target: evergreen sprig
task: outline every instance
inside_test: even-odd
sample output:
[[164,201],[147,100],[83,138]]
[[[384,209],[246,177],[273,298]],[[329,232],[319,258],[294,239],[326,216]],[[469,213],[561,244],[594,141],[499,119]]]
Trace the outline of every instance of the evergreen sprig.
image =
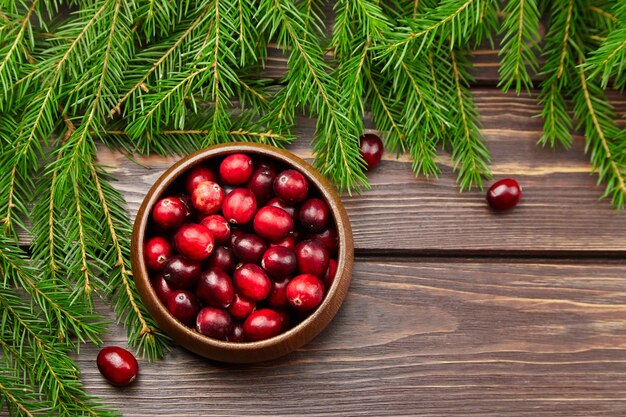
[[[489,155],[480,131],[479,115],[471,93],[471,51],[500,34],[500,87],[521,93],[536,88],[545,130],[539,144],[570,147],[574,124],[583,131],[592,165],[614,206],[622,209],[626,199],[626,135],[606,97],[608,89],[626,87],[626,4],[617,0],[512,1],[502,4],[494,0],[336,0],[330,26],[323,2],[275,0],[0,0],[0,271],[3,277],[0,293],[2,328],[0,332],[0,402],[10,415],[112,415],[81,390],[76,364],[67,358],[82,343],[99,343],[104,323],[93,307],[95,296],[111,304],[117,318],[128,330],[128,344],[149,359],[159,359],[169,348],[169,342],[152,321],[135,290],[129,263],[131,223],[122,196],[112,185],[113,179],[95,157],[102,144],[133,154],[183,154],[218,142],[251,141],[283,146],[294,140],[293,128],[299,112],[317,119],[313,145],[316,167],[347,192],[369,187],[358,147],[366,116],[371,118],[390,152],[409,154],[415,175],[440,176],[442,149],[450,153],[460,190],[482,187],[483,180],[490,177]],[[265,79],[263,74],[270,46],[285,53],[288,68],[280,80]],[[542,23],[548,24],[543,44],[539,42]]]

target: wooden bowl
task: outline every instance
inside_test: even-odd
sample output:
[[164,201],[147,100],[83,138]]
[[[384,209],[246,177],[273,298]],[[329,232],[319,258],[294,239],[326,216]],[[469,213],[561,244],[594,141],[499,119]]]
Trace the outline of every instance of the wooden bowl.
[[[199,355],[215,360],[234,363],[248,363],[269,360],[285,355],[305,345],[323,330],[330,322],[338,311],[346,296],[352,275],[354,256],[352,232],[347,214],[339,196],[332,185],[308,163],[287,151],[265,145],[236,143],[210,147],[190,155],[177,162],[164,173],[149,190],[141,205],[135,220],[131,244],[132,270],[137,289],[148,310],[160,328],[178,344]],[[311,187],[315,187],[331,209],[338,235],[338,266],[334,281],[322,302],[307,318],[291,329],[272,338],[260,341],[240,343],[221,341],[207,337],[186,326],[173,317],[158,298],[151,284],[149,274],[144,261],[144,244],[153,206],[175,181],[196,165],[220,158],[233,153],[246,153],[254,159],[261,158],[278,161],[282,165],[299,170],[308,180]]]

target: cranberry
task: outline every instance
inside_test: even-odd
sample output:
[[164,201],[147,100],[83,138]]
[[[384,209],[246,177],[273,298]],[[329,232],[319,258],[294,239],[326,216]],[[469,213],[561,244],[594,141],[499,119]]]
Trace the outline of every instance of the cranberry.
[[230,315],[224,310],[212,307],[205,307],[197,314],[196,323],[196,330],[202,334],[215,339],[226,340],[232,331],[233,324]]
[[237,224],[244,224],[249,222],[253,217],[257,208],[256,199],[252,191],[244,188],[237,188],[227,195],[224,199],[222,209],[224,216],[230,223]]
[[233,323],[232,330],[230,334],[226,339],[230,342],[235,342],[240,343],[245,342],[247,341],[243,330],[243,324],[241,323]]
[[289,312],[285,310],[277,310],[277,313],[280,315],[281,319],[281,332],[284,332],[288,330],[292,327],[293,323],[291,314],[289,314]]
[[261,265],[268,275],[274,278],[290,277],[297,267],[297,260],[293,250],[282,246],[275,246],[269,248],[263,255],[261,262]]
[[127,350],[116,346],[108,346],[101,349],[98,354],[96,360],[97,366],[101,374],[114,386],[126,386],[135,380],[138,372],[139,366],[137,361],[133,354]]
[[231,305],[227,308],[232,317],[237,320],[242,320],[249,316],[256,308],[256,303],[243,297],[236,292]]
[[312,198],[306,201],[300,206],[299,215],[300,224],[305,231],[313,232],[321,232],[327,227],[330,221],[330,211],[326,203],[322,199],[316,198]]
[[251,177],[246,186],[255,194],[258,203],[262,204],[268,201],[273,196],[273,182],[276,176],[275,170],[271,166],[266,165],[259,167],[253,172]]
[[175,236],[175,243],[179,253],[191,260],[201,261],[209,257],[213,250],[214,246],[214,241],[213,234],[204,226],[199,224],[189,223],[180,227]]
[[265,299],[269,294],[271,286],[271,282],[261,267],[257,265],[248,263],[241,266],[235,270],[233,278],[235,286],[241,295],[251,300],[258,301]]
[[281,331],[282,325],[282,319],[280,314],[273,310],[268,308],[254,311],[245,321],[243,325],[244,334],[248,340],[257,341],[271,338],[277,335]]
[[169,298],[175,291],[161,273],[154,278],[151,281],[153,287],[157,296],[162,303],[166,305]]
[[172,288],[179,289],[187,289],[192,287],[195,283],[201,271],[201,267],[200,263],[187,259],[179,255],[175,255],[165,264],[163,271],[163,276],[164,278]]
[[237,239],[246,233],[243,230],[243,229],[231,227],[231,234],[229,239],[229,243],[230,247],[234,250],[234,246]]
[[288,169],[280,173],[275,179],[273,186],[275,194],[283,201],[289,204],[299,203],[305,199],[308,193],[308,182],[304,175],[297,171],[292,169]]
[[204,181],[197,185],[191,196],[191,201],[195,209],[199,212],[207,215],[217,213],[221,208],[225,195],[224,191],[217,183],[210,181]]
[[234,289],[232,281],[228,275],[223,270],[215,268],[203,272],[199,277],[195,292],[198,298],[203,302],[208,305],[221,308],[227,308],[232,302],[234,295]]
[[297,217],[297,211],[296,207],[287,204],[280,200],[280,199],[276,197],[274,198],[273,198],[267,202],[267,206],[271,206],[279,208],[287,212],[294,220],[295,221]]
[[186,176],[185,181],[185,188],[188,193],[192,194],[195,189],[201,182],[208,181],[215,181],[216,177],[215,173],[207,167],[202,165],[199,165],[192,168]]
[[271,206],[265,206],[258,211],[254,218],[253,225],[255,232],[262,237],[271,241],[275,241],[284,238],[293,230],[294,224],[292,217],[285,211],[279,208]]
[[251,176],[253,169],[253,164],[251,158],[244,154],[239,153],[230,155],[224,159],[220,165],[219,171],[221,177],[227,184],[238,185],[246,183]]
[[366,163],[368,171],[375,168],[381,160],[383,152],[383,144],[379,136],[369,133],[364,135],[360,139],[360,151],[361,155]]
[[305,240],[296,245],[295,252],[298,264],[298,267],[301,274],[312,274],[319,278],[323,277],[328,267],[329,261],[329,255],[325,246],[317,240]]
[[320,304],[324,295],[324,285],[320,279],[313,275],[309,274],[303,274],[295,277],[290,281],[286,289],[286,293],[289,304],[295,309],[301,311],[310,311]]
[[166,262],[172,255],[172,249],[170,243],[164,237],[156,236],[149,239],[146,243],[144,249],[144,251],[147,267],[154,271],[158,271],[162,270]]
[[184,211],[184,222],[191,222],[194,214],[194,212],[191,201],[191,198],[189,194],[179,194],[175,196],[177,197],[183,205]]
[[229,273],[233,271],[237,263],[235,256],[231,248],[226,246],[219,246],[214,249],[213,254],[209,258],[206,265],[210,268],[216,268],[221,269],[227,273]]
[[215,215],[210,215],[203,218],[200,223],[209,229],[212,233],[216,244],[223,244],[227,242],[230,236],[230,226],[224,217],[220,215],[214,214]]
[[196,297],[192,292],[184,290],[178,290],[172,294],[167,303],[167,308],[174,317],[184,324],[190,326],[194,321],[200,309],[200,304]]
[[338,265],[336,260],[334,259],[330,259],[329,264],[329,265],[325,274],[324,275],[323,281],[324,285],[327,289],[331,287],[334,281],[335,276],[337,271],[337,267]]
[[259,236],[252,234],[243,234],[236,239],[233,248],[235,254],[241,262],[248,263],[258,263],[267,249],[267,245]]
[[156,202],[152,212],[153,219],[157,225],[165,229],[172,229],[180,226],[183,222],[185,218],[185,210],[182,202],[178,198],[172,197],[166,197]]
[[287,286],[290,282],[290,278],[285,278],[279,281],[273,281],[271,287],[270,293],[267,299],[267,303],[270,307],[278,309],[285,308],[289,305],[287,298],[286,291]]
[[487,200],[492,209],[499,210],[505,210],[510,209],[516,206],[520,200],[522,195],[522,190],[517,181],[513,179],[508,178],[506,179],[501,179],[493,184],[488,191],[487,196]]
[[307,237],[310,239],[314,239],[320,241],[327,249],[329,253],[333,256],[337,254],[338,250],[338,239],[336,230],[334,226],[332,226],[319,233],[310,235]]
[[295,249],[295,241],[293,237],[292,236],[288,236],[278,241],[270,243],[270,247],[282,246],[283,247],[293,250]]

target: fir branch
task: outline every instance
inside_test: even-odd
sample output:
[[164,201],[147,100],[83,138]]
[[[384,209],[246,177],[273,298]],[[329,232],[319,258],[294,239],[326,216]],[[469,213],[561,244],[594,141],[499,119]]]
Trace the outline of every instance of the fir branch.
[[508,1],[504,9],[505,17],[499,33],[504,35],[499,53],[502,58],[499,69],[500,80],[499,85],[505,93],[514,83],[516,93],[520,94],[522,87],[528,91],[534,86],[528,70],[535,73],[538,68],[537,56],[535,55],[540,37],[538,31],[540,13],[538,7],[537,0]]
[[11,369],[4,369],[0,368],[0,409],[6,409],[10,416],[14,416],[35,417],[41,415],[49,410],[41,400],[40,395],[33,391],[31,387],[23,383],[16,377],[11,374]]

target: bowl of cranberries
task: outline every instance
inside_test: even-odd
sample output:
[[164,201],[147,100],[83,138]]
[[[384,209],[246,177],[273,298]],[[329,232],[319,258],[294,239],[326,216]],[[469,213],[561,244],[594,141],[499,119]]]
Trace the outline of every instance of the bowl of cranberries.
[[350,224],[342,202],[332,185],[308,163],[289,152],[265,145],[234,143],[211,147],[188,156],[173,165],[151,187],[141,205],[134,224],[132,240],[132,269],[138,292],[159,327],[180,345],[202,356],[224,362],[245,363],[269,360],[285,355],[309,342],[329,324],[339,309],[348,291],[353,267],[353,242]]

